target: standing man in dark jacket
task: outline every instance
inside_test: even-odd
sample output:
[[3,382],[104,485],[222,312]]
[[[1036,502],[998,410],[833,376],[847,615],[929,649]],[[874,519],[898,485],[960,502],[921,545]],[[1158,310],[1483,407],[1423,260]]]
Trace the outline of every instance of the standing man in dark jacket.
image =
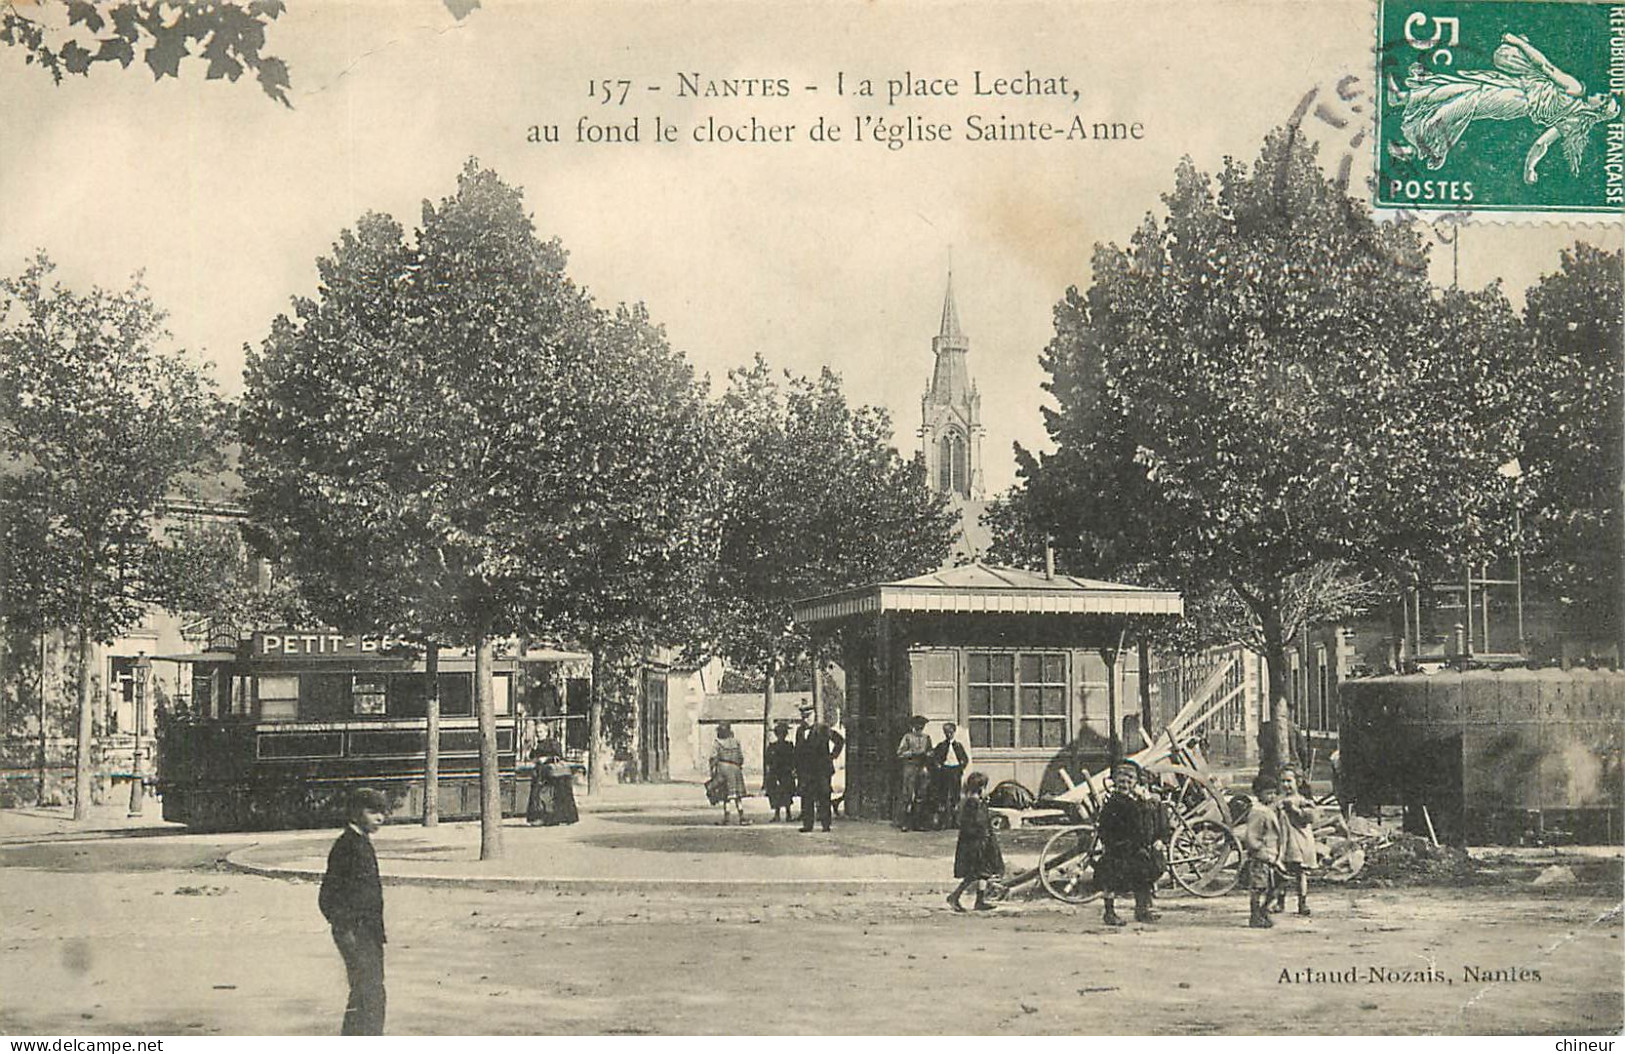
[[968,754],[963,744],[956,740],[957,726],[952,722],[945,722],[942,727],[943,739],[933,749],[931,766],[935,812],[935,826],[939,829],[957,822],[963,777],[969,762]]
[[797,777],[801,797],[800,830],[804,833],[812,831],[815,811],[824,831],[830,831],[832,814],[831,798],[834,761],[844,749],[844,739],[839,733],[815,718],[815,707],[809,702],[801,707],[801,724],[797,729],[794,746]]
[[386,796],[378,790],[360,789],[352,797],[348,824],[331,848],[319,896],[319,908],[331,926],[333,938],[343,958],[350,990],[340,1035],[382,1035],[386,1000],[384,980],[383,946],[385,942],[382,889],[376,854],[369,837],[381,827],[389,808]]

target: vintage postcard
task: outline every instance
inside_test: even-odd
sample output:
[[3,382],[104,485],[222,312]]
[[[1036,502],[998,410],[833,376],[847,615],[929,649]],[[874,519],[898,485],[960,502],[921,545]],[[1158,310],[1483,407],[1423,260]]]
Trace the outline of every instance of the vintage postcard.
[[1473,0],[650,2],[643,0],[0,0],[0,1033],[39,1039],[318,1035],[1545,1036],[1576,1050],[1625,1026],[1621,908],[1625,745],[1625,398],[1625,4]]

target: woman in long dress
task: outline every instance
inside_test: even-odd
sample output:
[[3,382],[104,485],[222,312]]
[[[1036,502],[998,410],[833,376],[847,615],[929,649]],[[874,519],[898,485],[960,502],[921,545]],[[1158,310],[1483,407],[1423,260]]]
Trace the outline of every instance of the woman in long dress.
[[730,802],[736,810],[740,826],[748,823],[743,814],[742,800],[746,792],[743,770],[744,757],[742,746],[734,736],[729,722],[722,722],[717,725],[716,738],[710,758],[711,777],[721,784],[720,797],[723,809],[721,824],[727,825]]
[[564,757],[562,747],[557,739],[549,738],[541,741],[531,754],[534,767],[526,817],[529,824],[547,826],[577,823],[579,816],[573,792],[574,773]]
[[775,741],[768,745],[764,763],[764,792],[773,811],[773,822],[779,822],[781,809],[785,820],[791,819],[791,808],[796,791],[795,757],[793,744],[788,741],[789,725],[784,721],[778,721],[774,727]]
[[1389,79],[1388,104],[1405,107],[1400,127],[1405,143],[1389,143],[1389,154],[1401,160],[1419,157],[1431,171],[1441,168],[1469,125],[1476,120],[1508,121],[1528,118],[1543,130],[1526,155],[1523,174],[1526,184],[1538,182],[1537,167],[1552,144],[1561,138],[1571,170],[1577,176],[1589,133],[1594,124],[1617,117],[1620,103],[1607,94],[1585,95],[1585,85],[1550,62],[1546,56],[1522,37],[1507,33],[1492,55],[1493,70],[1429,71],[1419,64],[1411,65],[1403,91]]

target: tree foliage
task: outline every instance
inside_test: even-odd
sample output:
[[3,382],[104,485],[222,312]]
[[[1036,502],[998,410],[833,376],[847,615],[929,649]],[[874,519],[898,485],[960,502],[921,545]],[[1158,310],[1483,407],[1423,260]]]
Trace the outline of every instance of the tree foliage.
[[564,248],[538,238],[519,191],[470,161],[453,196],[425,207],[414,240],[390,216],[365,215],[318,265],[322,283],[315,298],[296,300],[295,318],[279,317],[262,349],[250,356],[242,425],[249,507],[263,546],[294,569],[317,616],[339,625],[384,628],[421,639],[477,647],[497,638],[563,632],[620,652],[666,628],[698,577],[692,565],[707,548],[710,450],[703,395],[689,368],[639,307],[602,311],[566,276]]
[[1162,219],[1148,216],[1126,248],[1098,247],[1089,292],[1070,290],[1056,309],[1056,334],[1042,357],[1057,406],[1045,415],[1055,452],[1036,456],[1018,450],[1027,514],[1095,574],[1143,569],[1152,580],[1216,602],[1216,615],[1240,602],[1270,667],[1276,751],[1286,744],[1284,643],[1289,623],[1339,609],[1369,577],[1406,580],[1444,561],[1485,557],[1506,544],[1511,528],[1511,487],[1495,470],[1515,452],[1525,405],[1516,367],[1523,352],[1517,320],[1500,291],[1440,292],[1429,285],[1420,240],[1404,225],[1381,225],[1318,169],[1312,150],[1291,132],[1277,131],[1251,166],[1228,159],[1216,179],[1181,163]]
[[1622,400],[1621,319],[1623,255],[1581,243],[1563,253],[1558,271],[1542,278],[1527,294],[1525,318],[1533,342],[1527,383],[1536,396],[1520,459],[1530,504],[1523,523],[1531,553],[1525,560],[1525,575],[1551,589],[1564,600],[1571,625],[1601,639],[1617,638],[1619,627],[1620,552],[1623,530],[1619,501],[1625,404]]
[[[138,622],[148,604],[175,606],[177,581],[165,572],[173,545],[153,528],[164,498],[176,491],[182,474],[217,464],[226,418],[211,381],[185,354],[164,349],[163,317],[139,283],[122,292],[94,289],[83,295],[52,281],[53,264],[41,253],[16,277],[0,280],[0,448],[5,460],[0,481],[0,617],[9,629],[73,628],[78,634],[82,659],[91,643],[108,641]],[[88,664],[82,662],[76,815],[82,815],[89,789],[90,724]]]
[[944,499],[928,491],[920,465],[901,458],[893,445],[889,416],[876,407],[849,407],[837,376],[826,368],[817,379],[777,373],[759,355],[751,367],[733,371],[719,408],[725,482],[720,515],[721,541],[709,588],[711,637],[720,653],[737,665],[759,669],[794,665],[806,652],[808,639],[791,615],[794,601],[847,588],[918,574],[942,565],[952,545],[956,518]]
[[295,578],[285,573],[275,573],[255,558],[245,543],[242,527],[236,522],[186,518],[165,525],[160,532],[164,543],[153,565],[154,578],[159,581],[166,609],[207,629],[209,639],[239,640],[255,630],[272,626],[296,626],[309,623],[311,615]]
[[87,76],[95,64],[114,62],[127,69],[139,55],[156,80],[178,77],[181,60],[193,56],[207,64],[207,78],[234,81],[250,71],[266,95],[288,107],[289,74],[285,62],[264,52],[266,28],[285,10],[285,0],[41,0],[30,4],[11,0],[0,11],[0,43],[23,49],[26,63],[38,65],[60,83],[65,74]]
[[177,582],[162,572],[168,543],[153,527],[162,504],[187,470],[216,463],[226,419],[212,382],[184,353],[163,350],[163,317],[139,283],[123,293],[97,289],[82,295],[51,281],[54,265],[42,253],[17,277],[0,280],[0,444],[7,463],[3,478],[5,593],[0,616],[41,626],[66,625],[85,629],[94,641],[107,641],[140,619],[145,603],[172,603]]

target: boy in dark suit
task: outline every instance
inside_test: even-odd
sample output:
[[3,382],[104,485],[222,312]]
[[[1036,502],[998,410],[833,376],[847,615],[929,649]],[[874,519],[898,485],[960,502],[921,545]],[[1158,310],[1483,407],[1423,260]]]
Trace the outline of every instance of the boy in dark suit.
[[383,895],[377,860],[370,836],[380,828],[388,812],[388,798],[380,791],[360,788],[351,797],[348,825],[332,846],[319,895],[319,908],[331,926],[334,939],[344,962],[350,990],[340,1035],[382,1035],[385,1016]]

